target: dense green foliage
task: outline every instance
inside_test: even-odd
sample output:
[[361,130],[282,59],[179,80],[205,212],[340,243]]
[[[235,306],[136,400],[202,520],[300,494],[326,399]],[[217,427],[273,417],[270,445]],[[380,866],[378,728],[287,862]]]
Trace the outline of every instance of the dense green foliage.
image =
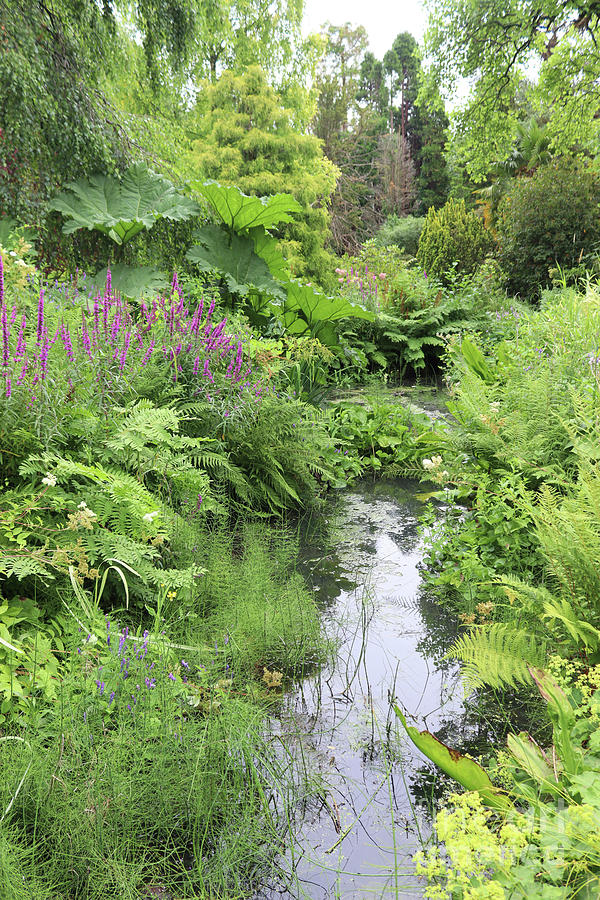
[[[472,79],[473,85],[466,104],[455,113],[458,129],[464,137],[460,151],[471,175],[478,180],[487,174],[491,160],[503,158],[509,151],[522,100],[519,96],[525,86],[529,110],[545,114],[551,110],[548,127],[553,146],[564,153],[578,145],[595,152],[598,140],[597,111],[600,98],[598,92],[600,9],[595,1],[561,3],[556,0],[541,0],[531,3],[512,0],[429,0],[430,18],[426,46],[432,62],[430,84],[440,88],[446,96],[452,96],[458,78]],[[526,67],[536,72],[535,85],[523,84]]]
[[475,212],[467,210],[464,200],[451,199],[440,211],[430,208],[418,243],[417,258],[418,262],[429,275],[447,282],[452,272],[468,274],[474,272],[493,247],[492,239]]
[[317,139],[294,129],[293,112],[283,107],[277,95],[269,85],[264,72],[256,67],[251,67],[242,75],[226,72],[215,84],[205,84],[198,98],[193,123],[199,139],[193,142],[190,164],[203,179],[214,179],[224,184],[236,184],[242,191],[260,196],[285,192],[295,197],[302,206],[302,214],[297,222],[286,224],[280,235],[294,275],[308,277],[327,287],[331,285],[332,258],[324,248],[327,236],[328,216],[326,206],[335,185],[335,168],[323,156]]
[[512,183],[500,207],[497,227],[500,246],[499,260],[507,276],[507,285],[511,292],[526,297],[536,296],[540,289],[549,285],[558,268],[565,270],[574,270],[580,275],[585,269],[584,257],[588,260],[600,241],[600,217],[597,212],[600,199],[599,175],[584,165],[558,159],[551,164],[539,167],[530,178],[522,177]]
[[[297,822],[317,805],[329,811],[339,847],[375,799],[369,795],[347,831],[320,759],[309,754],[307,705],[298,718],[283,692],[324,665],[329,651],[296,534],[327,529],[324,496],[363,476],[421,477],[432,504],[423,518],[424,586],[435,615],[456,626],[443,666],[459,666],[467,692],[505,722],[501,747],[456,748],[458,717],[434,734],[413,725],[391,696],[385,735],[370,706],[369,766],[389,776],[395,763],[390,724],[395,709],[404,736],[466,790],[461,796],[440,795],[434,834],[416,864],[430,900],[593,898],[600,894],[600,503],[599,74],[600,3],[545,0],[433,0],[426,46],[400,31],[377,60],[362,25],[328,23],[319,35],[301,37],[303,0],[34,0],[0,0],[0,769],[0,892],[3,900],[235,900],[260,894],[289,863],[290,880],[299,870]],[[441,383],[449,387],[448,418],[407,402],[408,381]],[[396,853],[397,786],[390,777],[391,829]],[[520,732],[506,700],[532,711]],[[457,77],[471,81],[465,102],[453,92]],[[450,121],[442,97],[454,97]]]
[[424,217],[406,216],[402,218],[394,215],[387,218],[375,236],[374,241],[378,246],[385,247],[394,245],[405,251],[410,256],[416,257],[419,239],[425,223]]

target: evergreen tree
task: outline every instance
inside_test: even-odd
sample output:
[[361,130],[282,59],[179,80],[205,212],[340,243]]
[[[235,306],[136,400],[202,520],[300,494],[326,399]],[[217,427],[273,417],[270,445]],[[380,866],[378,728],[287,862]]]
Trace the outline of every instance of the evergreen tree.
[[243,74],[224,72],[216,83],[206,82],[202,84],[193,118],[193,126],[198,137],[193,143],[188,165],[199,177],[235,185],[248,194],[264,195],[285,192],[292,194],[304,207],[304,214],[298,221],[284,226],[280,236],[295,274],[316,281],[325,287],[333,285],[335,261],[323,247],[329,235],[328,201],[334,189],[337,175],[335,167],[323,154],[318,138],[300,133],[294,126],[294,112],[282,106],[280,97],[269,84],[263,70],[254,65]]

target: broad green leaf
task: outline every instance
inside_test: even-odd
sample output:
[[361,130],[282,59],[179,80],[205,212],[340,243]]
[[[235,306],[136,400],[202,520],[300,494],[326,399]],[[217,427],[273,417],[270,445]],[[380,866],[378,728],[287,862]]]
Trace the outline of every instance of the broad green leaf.
[[[123,296],[134,299],[147,295],[155,295],[165,290],[168,286],[168,281],[158,269],[150,266],[133,267],[122,264],[115,264],[111,269],[111,282],[113,290]],[[89,279],[89,284],[100,292],[105,289],[108,268],[104,268]]]
[[491,384],[496,380],[496,376],[493,370],[486,360],[482,352],[466,335],[461,342],[461,352],[464,359],[471,371],[482,379],[486,384]]
[[249,234],[254,242],[254,248],[256,253],[266,262],[273,277],[286,282],[290,280],[290,271],[288,263],[279,248],[277,240],[274,238],[262,227],[250,229]]
[[469,791],[477,791],[486,805],[499,810],[509,810],[512,806],[510,800],[496,788],[483,768],[475,761],[448,747],[427,731],[421,732],[416,728],[407,724],[405,716],[397,705],[393,704],[394,709],[408,735],[417,748],[443,771],[458,782]]
[[96,229],[107,235],[118,244],[124,243],[145,228],[150,229],[158,219],[184,220],[199,214],[200,208],[195,201],[178,193],[170,181],[148,169],[146,163],[138,163],[130,168],[121,180],[109,175],[97,175],[68,184],[65,189],[50,202],[49,208],[61,212],[67,220],[63,227],[64,233],[69,234],[81,228]]
[[194,234],[195,238],[201,243],[191,247],[185,257],[204,271],[218,271],[225,280],[231,293],[241,296],[246,296],[252,288],[274,296],[282,296],[282,286],[275,281],[265,261],[255,253],[253,240],[248,237],[234,233],[228,234],[219,226],[207,225]]
[[224,186],[214,181],[191,181],[190,187],[205,197],[226,226],[235,231],[239,232],[258,227],[269,228],[283,222],[295,221],[291,213],[302,213],[302,206],[289,194],[278,194],[266,197],[249,196],[243,193],[235,186]]
[[564,790],[560,786],[553,769],[539,747],[535,743],[530,736],[525,733],[520,733],[519,735],[509,734],[507,741],[508,748],[513,758],[521,769],[525,771],[543,790],[557,796],[564,796]]
[[287,295],[283,311],[283,322],[288,333],[301,335],[309,333],[330,349],[339,350],[339,340],[333,322],[346,317],[364,318],[371,321],[374,317],[372,313],[359,306],[350,303],[342,297],[332,298],[318,292],[312,286],[293,281],[286,285]]
[[373,313],[356,304],[351,303],[342,297],[329,297],[317,291],[311,286],[292,281],[287,284],[287,297],[285,305],[285,312],[290,314],[290,320],[294,319],[291,314],[300,315],[312,331],[317,324],[325,321],[329,322],[349,317],[360,318],[370,321],[374,319]]

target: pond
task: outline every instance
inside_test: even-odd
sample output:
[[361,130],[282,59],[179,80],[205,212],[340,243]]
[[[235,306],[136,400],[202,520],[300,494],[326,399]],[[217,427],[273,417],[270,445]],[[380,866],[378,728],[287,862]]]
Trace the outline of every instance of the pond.
[[422,485],[412,481],[363,482],[332,499],[326,514],[326,528],[304,538],[301,566],[322,611],[323,629],[335,648],[329,663],[316,674],[307,675],[295,691],[284,698],[270,726],[311,782],[306,801],[298,801],[296,827],[290,826],[280,884],[270,885],[255,896],[261,900],[282,896],[316,898],[420,897],[423,891],[410,859],[431,831],[430,807],[444,784],[403,733],[390,704],[393,697],[418,725],[464,747],[466,736],[476,743],[483,737],[481,719],[466,707],[457,666],[442,657],[456,635],[456,624],[422,591],[419,567],[424,553],[417,523],[423,510]]

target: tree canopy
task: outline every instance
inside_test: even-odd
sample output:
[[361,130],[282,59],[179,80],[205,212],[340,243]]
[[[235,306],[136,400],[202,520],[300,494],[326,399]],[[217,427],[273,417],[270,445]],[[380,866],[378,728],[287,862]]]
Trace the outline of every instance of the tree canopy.
[[430,25],[426,38],[426,49],[431,62],[429,86],[434,84],[448,97],[454,96],[461,79],[468,79],[470,92],[466,102],[454,116],[456,133],[463,136],[463,153],[469,174],[476,179],[485,176],[491,160],[507,157],[513,139],[516,123],[526,115],[519,95],[527,75],[534,77],[535,82],[527,91],[528,113],[548,118],[548,132],[553,148],[568,153],[574,148],[596,151],[599,137],[600,81],[600,52],[597,41],[600,34],[600,3],[549,0],[429,0]]

